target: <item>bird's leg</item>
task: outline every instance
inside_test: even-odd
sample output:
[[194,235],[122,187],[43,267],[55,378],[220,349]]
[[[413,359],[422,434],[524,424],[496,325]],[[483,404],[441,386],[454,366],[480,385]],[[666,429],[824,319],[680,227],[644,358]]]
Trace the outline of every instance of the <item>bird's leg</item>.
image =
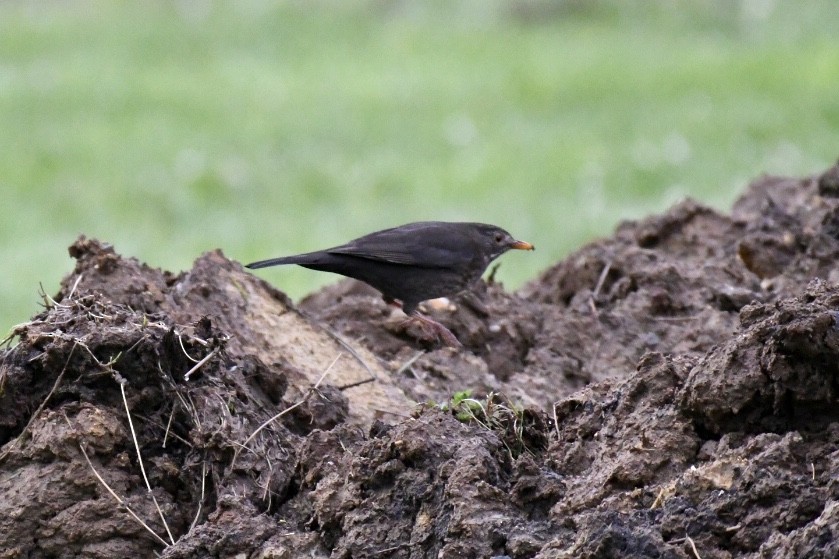
[[408,321],[414,321],[419,327],[424,334],[430,334],[436,341],[441,341],[449,347],[458,348],[462,347],[462,345],[453,333],[442,324],[426,316],[415,310],[409,316]]
[[[408,315],[406,323],[412,322],[417,324],[424,338],[431,338],[450,347],[459,348],[463,346],[453,333],[442,324],[430,318],[423,315],[417,310],[412,310]],[[404,310],[403,303],[399,300],[383,296],[385,303],[391,306]]]

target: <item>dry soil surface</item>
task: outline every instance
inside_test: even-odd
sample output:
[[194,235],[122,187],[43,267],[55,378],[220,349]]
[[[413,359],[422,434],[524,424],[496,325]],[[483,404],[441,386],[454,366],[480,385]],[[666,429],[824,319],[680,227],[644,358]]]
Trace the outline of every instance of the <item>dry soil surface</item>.
[[584,247],[513,294],[489,280],[467,295],[426,309],[465,343],[460,351],[422,339],[368,287],[347,280],[310,296],[296,308],[286,296],[217,251],[202,255],[190,271],[175,276],[121,256],[105,243],[80,237],[69,249],[77,264],[43,312],[16,328],[0,355],[0,558],[384,558],[839,558],[839,166],[815,178],[758,178],[726,216],[689,200],[658,216],[620,225],[614,235]]

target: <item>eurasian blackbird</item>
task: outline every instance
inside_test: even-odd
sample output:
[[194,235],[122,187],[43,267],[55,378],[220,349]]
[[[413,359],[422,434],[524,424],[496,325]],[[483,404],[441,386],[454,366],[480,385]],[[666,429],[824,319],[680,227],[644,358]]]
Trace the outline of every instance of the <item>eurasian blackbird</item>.
[[432,327],[437,338],[452,346],[460,346],[458,340],[445,326],[419,313],[417,307],[423,300],[454,295],[468,288],[478,280],[491,262],[509,249],[534,250],[533,244],[516,240],[506,231],[496,226],[478,223],[430,222],[417,222],[375,232],[330,249],[248,263],[247,268],[254,269],[277,265],[295,264],[311,269],[335,273],[363,281],[381,292],[386,302],[394,304],[398,302],[405,313],[419,322],[421,327]]

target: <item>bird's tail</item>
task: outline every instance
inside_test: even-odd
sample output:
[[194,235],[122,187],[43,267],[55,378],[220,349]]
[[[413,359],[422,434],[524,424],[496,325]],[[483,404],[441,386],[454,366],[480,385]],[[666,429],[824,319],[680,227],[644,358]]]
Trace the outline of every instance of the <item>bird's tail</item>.
[[275,258],[254,262],[246,265],[247,268],[252,269],[256,269],[279,265],[296,264],[306,264],[314,262],[313,261],[314,253],[304,254],[289,256]]

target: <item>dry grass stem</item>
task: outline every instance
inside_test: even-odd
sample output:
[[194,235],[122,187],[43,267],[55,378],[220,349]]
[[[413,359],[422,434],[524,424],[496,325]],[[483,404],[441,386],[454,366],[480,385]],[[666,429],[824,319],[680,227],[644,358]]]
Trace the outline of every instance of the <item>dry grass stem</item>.
[[233,467],[242,448],[247,448],[248,443],[256,437],[256,435],[272,423],[303,404],[317,391],[320,385],[327,375],[338,361],[343,354],[339,353],[321,375],[317,381],[306,393],[300,400],[276,414],[264,422],[251,433],[244,442],[240,443],[239,447],[236,451],[230,465],[229,470],[233,472]]
[[166,448],[167,440],[168,440],[168,436],[170,432],[175,410],[175,406],[173,403],[170,413],[165,430],[164,437],[162,445],[162,448]]
[[398,369],[395,374],[395,376],[399,376],[409,369],[412,365],[418,361],[426,352],[424,351],[419,351],[415,354],[402,365]]
[[191,532],[197,524],[199,520],[202,509],[205,496],[206,477],[207,473],[206,462],[205,460],[202,464],[201,491],[200,499],[197,511],[195,516],[189,528],[189,532]]
[[693,539],[688,536],[686,536],[686,540],[689,544],[694,555],[696,559],[701,559],[701,558],[700,554],[699,554],[694,542]]
[[342,390],[346,388],[375,381],[377,378],[375,374],[368,364],[361,357],[352,345],[347,342],[337,333],[321,322],[313,318],[304,312],[298,309],[294,309],[297,314],[307,320],[308,323],[324,332],[345,349],[370,375],[371,379],[353,384],[346,387],[337,387]]
[[74,294],[79,284],[82,279],[84,274],[79,274],[76,278],[70,291],[67,296],[67,300],[72,300]]
[[[91,470],[97,479],[120,505],[124,507],[127,512],[144,528],[165,547],[169,547],[169,544],[141,519],[126,503],[108,484],[97,471],[85,450],[83,445],[79,442],[79,448]],[[72,424],[65,413],[64,419],[72,429]]]
[[612,262],[608,261],[604,266],[598,278],[598,280],[592,293],[592,297],[595,298],[598,296],[600,291],[611,268]]
[[214,349],[203,358],[194,365],[184,376],[184,380],[188,381],[190,376],[220,351],[219,347]]
[[121,378],[116,378],[119,384],[126,413],[134,445],[137,453],[138,461],[147,490],[152,499],[160,517],[162,523],[173,545],[175,541],[169,528],[168,524],[151,487],[144,467],[139,445],[128,405],[124,387],[126,382]]
[[199,363],[200,361],[199,360],[192,357],[187,351],[183,343],[183,338],[180,332],[177,333],[177,338],[180,346],[183,353],[187,358],[188,359],[194,363]]
[[15,438],[14,442],[7,447],[0,456],[0,461],[4,460],[10,452],[28,431],[35,420],[41,413],[52,396],[60,384],[66,371],[75,350],[78,344],[74,344],[69,353],[62,370],[57,377],[51,389],[39,406],[30,417],[27,423],[19,435]]

